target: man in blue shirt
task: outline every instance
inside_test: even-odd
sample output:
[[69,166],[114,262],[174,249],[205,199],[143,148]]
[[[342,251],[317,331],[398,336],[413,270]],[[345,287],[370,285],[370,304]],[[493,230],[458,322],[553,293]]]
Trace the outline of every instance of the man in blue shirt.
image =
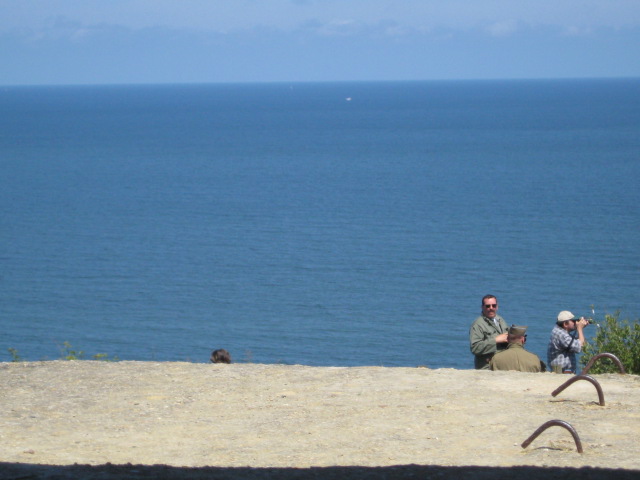
[[[580,353],[585,340],[583,329],[589,323],[584,317],[578,318],[568,311],[561,311],[558,315],[556,324],[551,333],[547,351],[547,358],[550,370],[556,373],[576,373],[577,366],[576,361],[576,354]],[[573,330],[577,332],[577,337],[570,334]]]

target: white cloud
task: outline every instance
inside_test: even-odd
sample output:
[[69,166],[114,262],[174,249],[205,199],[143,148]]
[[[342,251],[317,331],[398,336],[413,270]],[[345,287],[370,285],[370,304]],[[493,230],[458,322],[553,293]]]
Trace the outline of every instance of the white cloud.
[[42,29],[48,18],[62,16],[86,25],[108,24],[135,29],[154,27],[220,32],[231,30],[252,30],[258,26],[289,31],[296,30],[314,18],[323,24],[339,23],[341,19],[348,19],[354,23],[369,27],[392,21],[399,29],[422,30],[434,28],[459,29],[481,28],[491,24],[490,32],[508,31],[503,23],[505,18],[519,24],[549,26],[560,28],[595,28],[604,27],[619,28],[640,26],[640,0],[449,0],[322,0],[64,0],[0,0],[0,32],[16,28]]
[[587,28],[583,27],[580,27],[573,25],[563,28],[563,34],[570,37],[578,37],[587,35],[591,35],[593,33],[593,29],[588,27]]
[[516,21],[512,20],[508,20],[504,21],[498,22],[489,25],[486,29],[491,36],[498,37],[502,37],[511,35],[517,31],[518,25]]
[[362,25],[353,20],[341,19],[334,19],[315,28],[315,31],[321,35],[332,36],[339,36],[352,35],[358,33],[362,29]]

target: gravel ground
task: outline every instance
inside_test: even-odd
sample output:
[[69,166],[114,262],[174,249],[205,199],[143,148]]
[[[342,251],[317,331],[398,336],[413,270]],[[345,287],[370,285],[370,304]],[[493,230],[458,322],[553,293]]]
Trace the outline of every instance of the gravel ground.
[[[586,381],[576,382],[554,398],[550,393],[571,377],[562,375],[444,369],[363,367],[319,367],[249,364],[214,364],[135,362],[56,361],[46,362],[0,363],[1,404],[0,415],[0,478],[79,478],[100,479],[123,478],[410,478],[483,478],[532,476],[542,478],[638,478],[640,471],[640,377],[631,375],[593,375],[604,391],[605,406],[600,405],[595,386]],[[579,435],[585,453],[580,454],[569,431],[556,425],[546,430],[525,449],[520,445],[542,424],[555,418],[570,423]]]

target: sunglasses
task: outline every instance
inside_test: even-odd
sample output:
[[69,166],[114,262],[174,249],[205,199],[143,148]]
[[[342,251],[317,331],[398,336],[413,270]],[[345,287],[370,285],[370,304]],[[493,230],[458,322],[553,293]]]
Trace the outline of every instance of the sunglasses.
[[497,304],[493,303],[495,304],[483,304],[484,308],[496,308],[497,306]]

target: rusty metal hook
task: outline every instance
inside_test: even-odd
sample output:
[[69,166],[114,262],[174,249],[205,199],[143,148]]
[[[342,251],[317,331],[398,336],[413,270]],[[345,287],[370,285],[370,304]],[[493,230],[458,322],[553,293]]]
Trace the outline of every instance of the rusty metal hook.
[[600,385],[593,377],[586,375],[581,374],[572,377],[559,387],[550,394],[554,397],[558,395],[561,392],[569,386],[577,381],[582,380],[586,380],[593,384],[597,391],[599,399],[599,403],[601,406],[605,406],[604,395],[602,389]]
[[584,368],[581,373],[584,375],[586,375],[595,362],[601,358],[605,357],[610,359],[615,362],[619,369],[621,374],[626,374],[625,370],[621,362],[614,354],[608,353],[600,353],[591,358],[587,364]]
[[577,432],[570,424],[562,420],[550,420],[545,423],[538,428],[531,436],[524,441],[521,445],[523,449],[530,445],[543,431],[552,426],[559,426],[563,427],[569,431],[573,437],[576,445],[577,452],[582,454],[583,450],[581,442]]

